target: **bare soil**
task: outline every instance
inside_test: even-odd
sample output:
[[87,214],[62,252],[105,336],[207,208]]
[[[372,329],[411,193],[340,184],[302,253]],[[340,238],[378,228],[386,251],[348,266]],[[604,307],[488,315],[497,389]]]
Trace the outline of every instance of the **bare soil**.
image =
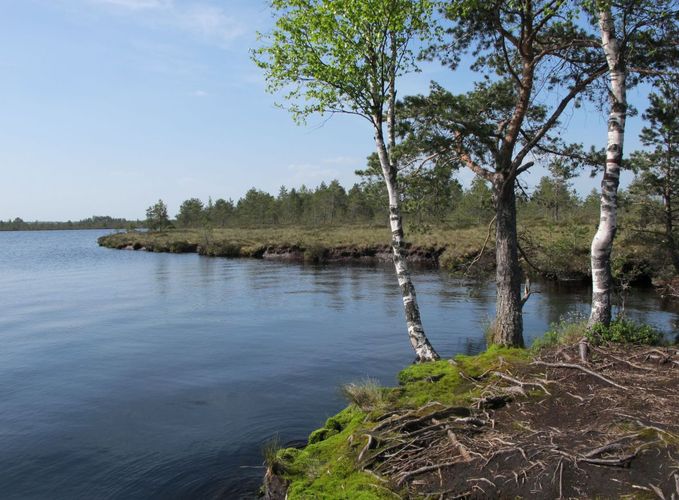
[[677,348],[653,348],[646,346],[624,346],[589,347],[586,363],[581,361],[578,345],[545,349],[531,364],[486,373],[470,380],[484,390],[472,409],[446,407],[433,402],[424,409],[388,413],[373,431],[359,462],[360,467],[386,479],[386,486],[408,498],[617,498],[621,497],[679,499],[679,352]]

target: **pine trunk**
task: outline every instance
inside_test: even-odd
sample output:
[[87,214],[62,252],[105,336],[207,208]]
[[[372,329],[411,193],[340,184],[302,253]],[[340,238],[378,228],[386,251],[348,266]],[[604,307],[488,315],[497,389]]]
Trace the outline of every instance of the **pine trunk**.
[[600,13],[600,24],[602,43],[610,71],[611,101],[611,110],[609,114],[606,159],[603,178],[601,183],[600,216],[599,225],[591,246],[592,292],[592,306],[588,326],[599,323],[610,325],[612,311],[611,300],[613,281],[611,270],[611,255],[613,243],[617,228],[617,195],[622,157],[627,106],[626,101],[626,75],[619,43],[615,36],[613,21],[610,8]]
[[516,204],[513,180],[508,182],[503,179],[500,185],[495,186],[496,232],[496,291],[497,295],[496,312],[492,343],[507,346],[524,347],[521,290],[521,271],[518,260],[516,214]]
[[679,252],[677,252],[677,246],[674,240],[674,215],[672,212],[672,175],[670,161],[668,158],[667,166],[665,169],[665,185],[663,188],[663,201],[665,221],[665,240],[667,243],[667,250],[669,251],[675,273],[679,275]]
[[[375,138],[378,155],[388,193],[389,203],[389,217],[391,233],[391,243],[396,274],[401,292],[410,342],[416,354],[418,362],[433,361],[440,358],[426,337],[422,324],[414,286],[412,282],[406,259],[406,250],[400,210],[400,199],[397,182],[395,166],[390,162],[382,131],[377,127]],[[380,121],[376,118],[376,122]]]

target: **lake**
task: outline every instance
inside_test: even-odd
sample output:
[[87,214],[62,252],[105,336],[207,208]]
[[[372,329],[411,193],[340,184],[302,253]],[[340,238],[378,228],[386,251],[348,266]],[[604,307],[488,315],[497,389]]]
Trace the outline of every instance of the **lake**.
[[[301,440],[345,405],[337,389],[342,384],[370,377],[394,386],[396,373],[413,359],[404,324],[401,300],[392,266],[308,265],[113,250],[97,247],[96,239],[108,231],[56,231],[48,232],[0,232],[0,497],[5,498],[254,498],[263,474],[261,452],[263,443],[277,434],[282,442]],[[441,356],[476,352],[484,348],[483,329],[494,312],[494,284],[466,284],[437,271],[418,270],[413,274],[427,334]],[[527,339],[540,335],[564,314],[588,311],[589,290],[536,284],[524,311]],[[669,309],[650,291],[633,290],[626,302],[627,313],[671,332],[679,321],[678,311]]]

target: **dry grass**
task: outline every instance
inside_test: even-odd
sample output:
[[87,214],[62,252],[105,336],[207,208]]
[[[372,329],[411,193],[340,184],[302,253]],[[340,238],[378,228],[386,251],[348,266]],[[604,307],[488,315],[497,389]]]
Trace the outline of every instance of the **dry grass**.
[[387,402],[385,389],[379,385],[378,381],[368,378],[360,382],[345,384],[340,389],[342,394],[348,402],[354,404],[364,412],[369,412],[386,406]]

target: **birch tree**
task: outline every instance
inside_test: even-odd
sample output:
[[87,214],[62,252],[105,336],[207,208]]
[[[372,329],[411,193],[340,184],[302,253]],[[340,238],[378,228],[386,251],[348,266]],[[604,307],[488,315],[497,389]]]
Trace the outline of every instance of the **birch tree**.
[[376,151],[388,194],[391,243],[395,268],[402,296],[409,339],[419,361],[437,360],[438,355],[425,335],[415,291],[406,260],[404,235],[400,203],[400,194],[394,150],[396,146],[395,125],[395,109],[398,76],[416,69],[416,60],[410,46],[415,39],[426,36],[432,8],[430,0],[272,0],[276,26],[271,33],[262,36],[265,45],[254,51],[253,58],[266,74],[269,91],[283,93],[289,109],[299,121],[311,114],[344,113],[356,115],[366,120],[372,128]]
[[594,10],[599,29],[601,50],[605,56],[608,69],[608,94],[610,101],[605,165],[601,183],[599,224],[591,245],[592,299],[591,312],[588,324],[589,328],[598,323],[608,326],[611,320],[611,298],[613,286],[613,278],[611,270],[611,256],[617,228],[617,197],[623,153],[625,129],[628,112],[627,95],[628,87],[638,82],[639,78],[661,74],[676,62],[677,52],[676,26],[679,4],[674,0],[624,0],[619,2],[608,0],[599,0],[589,7]]

